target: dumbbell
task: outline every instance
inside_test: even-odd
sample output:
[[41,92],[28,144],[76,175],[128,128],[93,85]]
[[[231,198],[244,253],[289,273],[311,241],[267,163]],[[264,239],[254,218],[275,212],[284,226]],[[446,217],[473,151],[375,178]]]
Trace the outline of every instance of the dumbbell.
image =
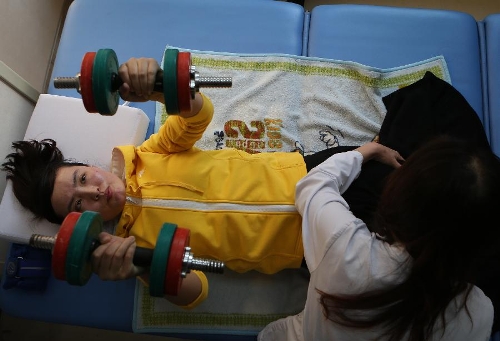
[[[149,291],[151,296],[162,297],[166,294],[176,296],[183,280],[191,270],[199,270],[207,272],[222,273],[225,267],[222,261],[195,258],[189,246],[190,233],[188,229],[180,228],[173,224],[165,223],[162,227],[154,249],[137,247],[133,259],[134,265],[142,267],[150,267],[150,278]],[[56,279],[67,281],[71,285],[83,286],[87,283],[92,273],[90,260],[92,252],[99,246],[98,235],[102,231],[103,221],[98,212],[86,211],[82,213],[72,212],[67,215],[55,237],[33,234],[30,239],[29,245],[33,247],[52,250],[52,268],[53,274]]]
[[[83,103],[87,111],[91,113],[99,113],[103,115],[114,115],[118,107],[119,97],[118,90],[123,83],[118,73],[119,64],[115,51],[111,49],[100,49],[96,52],[87,52],[82,60],[80,73],[73,77],[58,77],[54,79],[54,88],[75,89],[81,94]],[[191,64],[191,54],[187,52],[180,52],[176,49],[165,49],[163,61],[163,70],[157,73],[154,91],[163,92],[167,114],[177,114],[191,111],[191,101],[201,87],[232,87],[232,77],[201,77],[196,70],[195,66]]]

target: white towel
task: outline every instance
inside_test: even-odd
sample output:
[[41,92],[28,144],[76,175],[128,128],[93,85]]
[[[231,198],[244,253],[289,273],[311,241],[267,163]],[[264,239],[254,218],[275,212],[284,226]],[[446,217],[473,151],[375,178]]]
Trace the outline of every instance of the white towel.
[[309,278],[307,268],[287,269],[271,276],[255,272],[237,273],[226,269],[224,275],[207,273],[209,284],[209,294],[207,299],[194,309],[187,311],[175,306],[162,298],[155,298],[150,296],[146,287],[138,280],[136,286],[133,325],[134,333],[167,333],[208,334],[212,333],[238,335],[255,335],[266,325],[280,318],[299,313],[304,308]]
[[[285,55],[241,55],[187,50],[192,54],[192,61],[201,76],[232,76],[233,84],[232,88],[201,88],[211,98],[215,109],[214,117],[202,138],[195,146],[204,149],[216,149],[232,147],[254,153],[260,152],[300,150],[304,155],[340,145],[360,145],[372,140],[378,133],[386,112],[382,97],[421,78],[428,71],[449,82],[449,76],[444,58],[440,56],[405,66],[389,69],[379,69],[351,62]],[[158,104],[155,125],[155,132],[167,116],[164,105]]]

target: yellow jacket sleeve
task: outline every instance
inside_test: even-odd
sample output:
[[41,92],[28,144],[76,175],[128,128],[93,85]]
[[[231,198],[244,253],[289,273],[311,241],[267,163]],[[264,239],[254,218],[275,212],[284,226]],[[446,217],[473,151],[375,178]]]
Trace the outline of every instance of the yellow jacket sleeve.
[[178,115],[170,115],[165,122],[160,128],[158,133],[151,135],[138,149],[144,152],[152,152],[165,154],[178,153],[190,149],[202,136],[212,119],[214,110],[211,100],[206,95],[202,94],[203,102],[200,111],[194,116],[188,118],[184,118]]

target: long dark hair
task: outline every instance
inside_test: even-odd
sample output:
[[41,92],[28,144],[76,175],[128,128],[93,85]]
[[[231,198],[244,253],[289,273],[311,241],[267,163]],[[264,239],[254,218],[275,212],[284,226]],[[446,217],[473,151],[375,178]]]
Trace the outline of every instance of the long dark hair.
[[[343,326],[368,329],[377,326],[382,327],[382,336],[392,341],[400,340],[408,333],[410,341],[425,340],[430,338],[437,325],[446,326],[445,309],[460,294],[464,293],[464,301],[457,301],[459,309],[465,309],[471,318],[466,303],[474,282],[478,266],[499,247],[500,231],[498,224],[498,198],[500,194],[500,160],[489,150],[469,146],[464,142],[447,137],[439,137],[426,144],[409,157],[403,165],[389,176],[378,205],[373,226],[374,231],[385,237],[388,243],[402,242],[411,257],[409,275],[403,283],[385,291],[369,292],[358,295],[329,294],[319,291],[325,316],[332,321]],[[355,310],[376,310],[377,314],[361,319],[351,313]]]
[[54,140],[50,139],[46,139],[39,141],[34,140],[24,141],[17,141],[12,143],[12,148],[16,151],[6,156],[6,160],[2,165],[2,170],[7,172],[6,179],[12,181],[14,194],[21,204],[23,206],[33,212],[36,218],[44,218],[53,223],[61,223],[63,218],[56,215],[51,203],[51,196],[53,191],[57,170],[62,167],[86,164],[64,160],[62,152],[58,149]]

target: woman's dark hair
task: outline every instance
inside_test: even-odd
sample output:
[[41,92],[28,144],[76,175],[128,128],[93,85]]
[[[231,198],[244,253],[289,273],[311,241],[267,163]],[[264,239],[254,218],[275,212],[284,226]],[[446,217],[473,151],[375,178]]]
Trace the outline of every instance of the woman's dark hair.
[[[382,193],[375,216],[374,231],[386,237],[389,243],[401,243],[411,256],[409,275],[403,283],[387,290],[354,295],[330,294],[318,291],[321,295],[320,300],[327,318],[343,326],[368,329],[377,326],[382,327],[384,337],[392,341],[402,340],[407,332],[411,341],[430,339],[436,325],[446,326],[445,309],[459,294],[464,293],[464,300],[457,302],[460,309],[465,309],[471,318],[466,303],[480,264],[499,248],[500,230],[498,223],[498,198],[500,194],[500,160],[489,150],[478,148],[448,137],[440,137],[431,141],[412,154],[403,165],[390,175]],[[353,317],[354,310],[375,310],[380,313],[364,319]]]
[[6,160],[2,165],[2,170],[7,172],[6,179],[11,180],[14,194],[21,204],[23,206],[33,212],[36,218],[44,218],[53,223],[61,223],[63,218],[56,215],[51,203],[51,197],[53,190],[57,171],[60,167],[64,167],[85,164],[64,160],[62,152],[58,149],[54,140],[50,139],[46,139],[39,141],[34,140],[13,142],[12,148],[16,151],[6,156]]

